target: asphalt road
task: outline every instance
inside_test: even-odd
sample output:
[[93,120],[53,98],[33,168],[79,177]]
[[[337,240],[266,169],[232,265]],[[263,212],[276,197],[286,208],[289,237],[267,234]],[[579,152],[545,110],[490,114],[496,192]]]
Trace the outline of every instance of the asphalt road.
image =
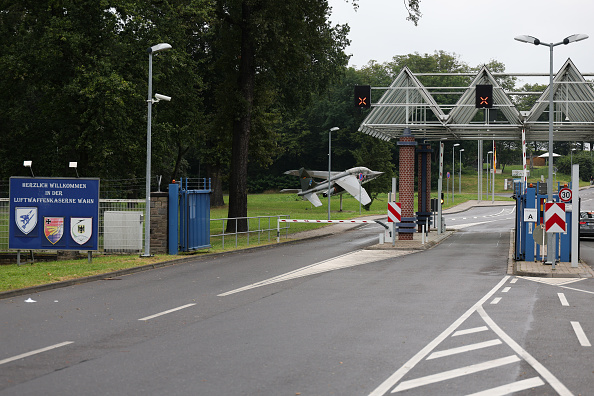
[[381,228],[373,225],[326,238],[215,257],[138,274],[0,301],[2,347],[0,351],[0,395],[161,395],[383,395],[442,395],[475,394],[490,389],[490,395],[515,393],[523,395],[590,394],[594,380],[591,341],[594,337],[594,319],[590,313],[594,297],[594,280],[585,279],[563,284],[506,276],[509,233],[515,214],[501,211],[512,207],[479,208],[447,217],[447,223],[460,231],[430,250],[419,252],[364,250],[376,241]]

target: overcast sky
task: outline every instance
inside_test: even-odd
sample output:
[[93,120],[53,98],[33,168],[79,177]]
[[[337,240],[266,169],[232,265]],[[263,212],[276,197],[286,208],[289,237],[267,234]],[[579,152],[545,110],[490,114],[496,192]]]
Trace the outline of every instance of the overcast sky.
[[[404,55],[416,52],[420,54],[431,54],[439,50],[457,54],[459,59],[472,67],[481,65],[494,59],[505,64],[507,73],[549,73],[549,47],[522,43],[514,40],[517,35],[531,35],[545,42],[559,42],[571,34],[581,33],[589,35],[589,39],[575,43],[554,47],[554,67],[555,73],[569,57],[581,73],[594,73],[594,0],[503,0],[491,1],[469,0],[420,0],[422,17],[417,26],[406,20],[407,13],[402,0],[359,0],[360,5],[357,11],[344,0],[328,0],[332,9],[331,24],[348,23],[351,28],[350,36],[351,44],[345,52],[352,55],[349,65],[359,68],[373,59],[381,63],[391,60],[394,55]],[[519,83],[548,83],[548,78],[522,77]]]

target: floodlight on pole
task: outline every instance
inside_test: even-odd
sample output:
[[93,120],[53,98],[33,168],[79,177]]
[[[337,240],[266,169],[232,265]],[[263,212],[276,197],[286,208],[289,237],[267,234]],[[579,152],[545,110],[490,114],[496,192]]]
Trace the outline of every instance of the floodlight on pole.
[[78,177],[79,177],[77,169],[77,162],[69,162],[69,166],[70,168],[74,168],[78,179]]
[[[148,90],[148,97],[147,102],[148,106],[147,127],[147,152],[146,175],[146,192],[145,215],[145,250],[142,257],[150,257],[150,191],[151,169],[151,129],[152,107],[153,102],[152,93],[152,59],[153,53],[169,50],[173,47],[167,43],[160,43],[147,49],[149,56]],[[164,96],[159,94],[160,97],[157,97],[157,101],[162,99],[166,100]]]
[[328,220],[331,220],[330,214],[331,210],[331,181],[330,183],[331,175],[331,133],[339,130],[339,127],[332,127],[329,131],[329,139],[328,160],[328,189],[327,193],[328,199]]
[[[553,74],[553,48],[561,44],[566,45],[575,42],[587,39],[589,36],[585,34],[575,34],[565,38],[561,42],[555,43],[542,43],[539,39],[532,36],[526,35],[517,36],[514,39],[518,41],[531,44],[548,46],[550,51],[550,63],[549,88],[549,128],[548,139],[549,157],[548,170],[547,193],[547,201],[553,203],[553,134],[554,112]],[[552,268],[555,269],[556,255],[556,247],[554,233],[547,233],[547,264],[552,264]]]
[[23,161],[23,167],[28,167],[30,170],[32,177],[35,177],[32,168],[32,161],[28,160]]

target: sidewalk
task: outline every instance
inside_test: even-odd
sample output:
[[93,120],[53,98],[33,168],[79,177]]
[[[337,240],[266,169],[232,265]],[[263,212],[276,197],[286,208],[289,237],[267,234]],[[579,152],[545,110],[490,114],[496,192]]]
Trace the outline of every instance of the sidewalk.
[[546,265],[541,262],[516,261],[515,263],[514,274],[520,276],[540,277],[559,278],[594,278],[594,271],[586,264],[580,261],[577,267],[571,267],[571,262],[560,262],[556,263],[555,270],[552,269],[552,265]]
[[474,207],[481,207],[504,206],[515,206],[515,201],[501,201],[481,200],[480,202],[477,200],[470,200],[465,202],[447,209],[444,209],[443,212],[445,214],[453,214],[463,212],[468,210]]

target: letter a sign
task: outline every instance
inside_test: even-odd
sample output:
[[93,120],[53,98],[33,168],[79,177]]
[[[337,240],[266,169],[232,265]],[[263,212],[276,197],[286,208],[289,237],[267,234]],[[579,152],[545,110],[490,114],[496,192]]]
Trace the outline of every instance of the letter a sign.
[[565,203],[545,203],[545,229],[547,233],[562,233],[566,232],[565,211]]

